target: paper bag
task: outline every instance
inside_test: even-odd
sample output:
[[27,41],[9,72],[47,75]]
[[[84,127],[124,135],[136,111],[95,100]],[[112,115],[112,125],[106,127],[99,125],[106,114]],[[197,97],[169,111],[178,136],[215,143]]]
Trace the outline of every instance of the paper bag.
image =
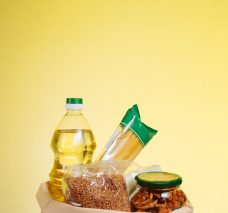
[[[50,195],[48,190],[48,186],[47,182],[41,184],[39,188],[36,196],[38,202],[41,209],[41,213],[126,213],[128,212],[109,210],[99,209],[85,208],[77,207],[61,202],[56,201],[52,199]],[[128,192],[129,194],[133,191],[136,186],[136,182],[135,182],[134,178],[138,173],[150,171],[161,171],[161,167],[159,166],[151,166],[146,168],[142,168],[138,170],[128,174],[125,178],[127,186]],[[187,201],[185,206],[180,209],[178,209],[171,212],[173,213],[193,213],[193,208],[189,201]]]

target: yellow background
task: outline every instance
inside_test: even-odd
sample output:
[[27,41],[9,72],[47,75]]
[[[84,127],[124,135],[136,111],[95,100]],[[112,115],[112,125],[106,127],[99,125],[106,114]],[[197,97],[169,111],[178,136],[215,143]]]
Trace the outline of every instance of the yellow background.
[[56,0],[20,1],[2,0],[0,8],[0,62],[0,95],[1,99],[0,112],[0,160],[1,164],[0,213],[31,213],[40,212],[35,197],[39,184],[47,179],[53,162],[53,156],[49,145],[54,128],[64,113],[65,98],[72,96],[83,97],[85,104],[84,112],[93,128],[98,145],[97,154],[114,130],[127,109],[134,103],[138,103],[143,121],[160,131],[135,161],[142,165],[160,164],[164,170],[179,173],[184,177],[183,188],[194,205],[196,213],[217,213],[227,212],[228,173],[227,168],[228,159],[227,155],[228,143],[227,136],[228,104],[228,5],[227,1],[212,0],[210,1],[156,0]]

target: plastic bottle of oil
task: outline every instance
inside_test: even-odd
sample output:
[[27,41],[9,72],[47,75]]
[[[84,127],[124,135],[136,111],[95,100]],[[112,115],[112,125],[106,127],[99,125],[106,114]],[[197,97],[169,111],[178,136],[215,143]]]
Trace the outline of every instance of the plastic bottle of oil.
[[64,201],[63,186],[63,177],[67,167],[76,164],[86,164],[91,162],[93,153],[96,147],[96,145],[94,137],[90,127],[87,121],[83,115],[81,109],[82,111],[83,102],[82,98],[66,98],[66,109],[67,111],[59,123],[54,133],[51,143],[51,147],[54,153],[54,164],[52,169],[49,175],[49,191],[54,199],[60,201]]

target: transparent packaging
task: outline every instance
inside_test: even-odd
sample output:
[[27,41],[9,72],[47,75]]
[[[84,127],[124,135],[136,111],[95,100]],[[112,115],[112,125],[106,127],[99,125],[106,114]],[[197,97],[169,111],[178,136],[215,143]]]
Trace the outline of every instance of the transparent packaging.
[[133,161],[136,157],[141,151],[144,147],[153,137],[157,132],[157,130],[153,129],[142,122],[140,116],[139,110],[137,105],[133,105],[132,108],[128,109],[128,110],[115,131],[97,159],[97,161],[114,159],[115,160],[122,160]]
[[101,160],[107,160],[111,159],[120,160],[126,160],[133,161],[138,154],[143,148],[144,147],[140,140],[139,139],[132,131],[129,127],[124,127],[120,125],[121,126],[118,126],[116,130],[103,150],[102,154],[99,156],[98,161]]
[[85,165],[76,165],[69,169],[67,174],[65,178],[65,201],[69,204],[79,207],[99,209],[114,210],[129,212],[131,211],[129,199],[125,180],[122,174],[125,169],[129,166],[129,162],[117,161],[100,161],[102,162]]
[[54,153],[54,164],[52,169],[49,175],[49,191],[54,199],[60,201],[64,201],[63,186],[63,178],[65,174],[67,167],[76,164],[86,164],[91,162],[93,153],[96,147],[94,136],[90,127],[87,121],[83,115],[81,110],[82,108],[82,104],[67,104],[67,111],[59,123],[54,133],[51,143],[51,147]]

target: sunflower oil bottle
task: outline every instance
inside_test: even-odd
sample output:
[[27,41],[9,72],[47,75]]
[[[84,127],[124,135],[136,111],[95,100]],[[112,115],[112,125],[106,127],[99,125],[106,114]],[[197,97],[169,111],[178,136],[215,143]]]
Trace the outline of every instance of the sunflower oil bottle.
[[49,182],[48,186],[51,196],[56,200],[60,201],[64,201],[63,186],[63,178],[67,167],[76,164],[86,164],[91,162],[93,153],[96,147],[96,143],[91,129],[87,121],[82,113],[83,99],[79,98],[66,98],[66,109],[67,111],[59,123],[53,135],[51,143],[51,147],[54,153],[54,164],[52,169],[49,175]]

